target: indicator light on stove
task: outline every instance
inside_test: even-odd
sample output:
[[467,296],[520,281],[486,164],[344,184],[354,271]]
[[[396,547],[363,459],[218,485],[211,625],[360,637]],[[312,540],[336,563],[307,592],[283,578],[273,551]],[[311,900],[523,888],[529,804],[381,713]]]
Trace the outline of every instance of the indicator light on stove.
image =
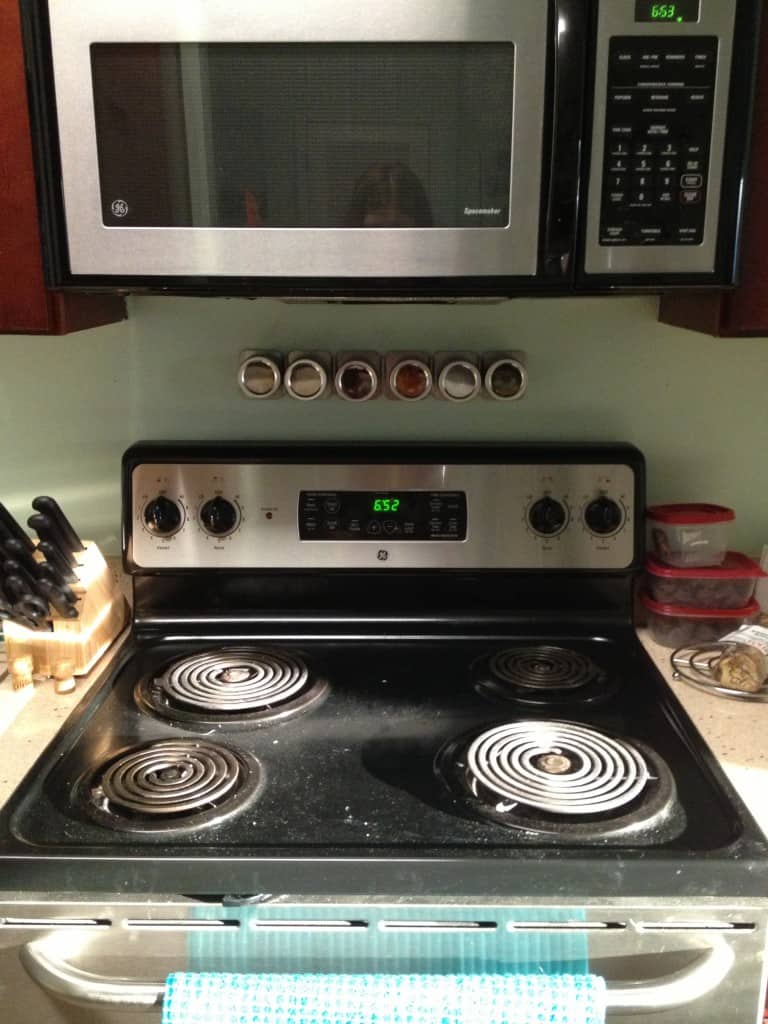
[[529,524],[536,533],[548,537],[557,535],[564,529],[568,521],[568,511],[564,504],[550,497],[543,497],[535,502],[529,509],[528,518]]
[[433,378],[431,370],[425,361],[418,358],[405,358],[396,363],[390,374],[389,381],[390,389],[395,397],[403,401],[414,402],[423,400],[431,393],[433,385]]
[[202,526],[209,534],[222,537],[231,533],[237,526],[239,517],[237,508],[227,499],[218,496],[202,504],[199,515]]
[[143,516],[144,523],[148,530],[159,537],[169,537],[176,533],[181,528],[184,518],[182,511],[177,503],[161,495],[147,503],[144,509]]
[[584,520],[587,527],[592,533],[602,536],[609,536],[617,532],[623,524],[624,516],[621,506],[612,499],[602,495],[587,505],[584,512]]

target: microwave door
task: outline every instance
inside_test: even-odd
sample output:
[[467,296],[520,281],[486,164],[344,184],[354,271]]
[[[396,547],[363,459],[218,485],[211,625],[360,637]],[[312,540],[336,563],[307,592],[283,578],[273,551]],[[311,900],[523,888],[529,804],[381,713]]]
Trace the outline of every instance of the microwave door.
[[322,279],[535,277],[541,264],[546,106],[554,5],[535,0],[395,0],[363,17],[352,0],[286,0],[281,4],[209,3],[137,1],[129,6],[113,0],[48,1],[70,280],[155,278]]

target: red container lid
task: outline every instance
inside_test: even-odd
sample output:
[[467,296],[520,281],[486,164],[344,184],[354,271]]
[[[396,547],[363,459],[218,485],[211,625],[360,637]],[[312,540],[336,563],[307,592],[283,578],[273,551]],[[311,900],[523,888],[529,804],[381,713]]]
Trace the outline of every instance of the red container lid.
[[673,525],[704,524],[711,524],[734,521],[735,517],[734,510],[723,506],[708,504],[695,503],[691,504],[673,504],[652,506],[646,510],[646,517],[656,521]]
[[647,594],[641,593],[639,598],[645,607],[656,614],[669,617],[701,619],[721,618],[726,619],[740,619],[749,618],[759,614],[761,606],[756,600],[752,600],[749,604],[741,608],[715,609],[700,608],[662,603],[654,600]]
[[768,573],[764,572],[756,562],[741,553],[728,551],[723,562],[720,566],[690,568],[670,566],[651,554],[647,554],[645,566],[647,572],[654,576],[669,579],[708,579],[723,580],[756,579],[768,577]]

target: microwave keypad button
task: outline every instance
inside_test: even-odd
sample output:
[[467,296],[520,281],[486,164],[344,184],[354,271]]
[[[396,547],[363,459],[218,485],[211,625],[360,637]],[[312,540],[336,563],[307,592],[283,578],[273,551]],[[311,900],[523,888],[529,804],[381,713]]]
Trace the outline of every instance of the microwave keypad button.
[[675,204],[676,198],[675,192],[668,190],[663,190],[658,193],[657,201],[660,206],[671,206]]
[[671,126],[667,123],[653,123],[648,126],[646,130],[646,135],[649,139],[668,138],[672,133]]
[[610,126],[608,130],[611,138],[618,139],[627,139],[632,137],[634,129],[632,125],[624,124],[615,124]]
[[701,190],[688,189],[681,192],[680,199],[681,205],[685,206],[696,205],[701,203],[703,196],[703,191]]
[[672,141],[666,141],[659,151],[659,157],[677,157],[679,154],[679,148],[677,143]]
[[626,204],[627,200],[627,192],[622,190],[620,191],[612,191],[608,193],[608,201],[611,206],[622,206]]
[[636,174],[648,174],[654,170],[653,160],[646,158],[635,160],[632,170]]
[[710,103],[712,98],[710,90],[694,90],[689,92],[688,92],[686,97],[688,105],[692,107],[702,107]]
[[639,157],[651,157],[655,155],[656,149],[653,145],[648,142],[643,141],[636,144],[634,148],[634,156]]
[[661,189],[672,189],[677,187],[677,176],[668,173],[666,174],[661,174],[658,179],[658,187]]
[[630,166],[627,160],[619,158],[615,158],[609,164],[608,169],[608,173],[614,175],[628,173]]
[[704,161],[697,159],[687,159],[684,164],[684,171],[688,173],[702,173],[704,169]]
[[624,108],[631,107],[635,99],[634,93],[626,91],[612,92],[611,99],[611,103],[616,107],[620,109]]
[[671,158],[664,158],[659,162],[658,169],[663,174],[674,174],[678,172],[679,165],[677,159]]
[[629,156],[631,151],[631,147],[629,143],[625,142],[611,142],[608,151],[610,157],[618,157]]
[[648,189],[634,190],[631,197],[632,204],[637,204],[646,205],[652,203],[654,198],[654,193]]
[[613,190],[625,188],[628,182],[628,176],[623,174],[608,175],[606,184],[608,189]]
[[695,143],[688,143],[685,148],[685,153],[687,157],[692,157],[696,158],[702,156],[704,152],[704,148],[701,144]]
[[682,174],[680,185],[684,189],[699,189],[703,187],[704,180],[702,174]]
[[651,174],[641,174],[639,175],[633,175],[632,182],[633,188],[646,190],[652,188],[654,180]]

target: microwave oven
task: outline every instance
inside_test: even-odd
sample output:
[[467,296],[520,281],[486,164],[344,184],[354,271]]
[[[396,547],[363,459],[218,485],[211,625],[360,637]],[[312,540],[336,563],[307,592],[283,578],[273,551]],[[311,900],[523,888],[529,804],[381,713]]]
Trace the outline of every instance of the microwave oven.
[[319,297],[476,298],[728,286],[736,282],[760,7],[757,0],[391,0],[383,5],[344,0],[22,0],[47,278],[55,288]]

